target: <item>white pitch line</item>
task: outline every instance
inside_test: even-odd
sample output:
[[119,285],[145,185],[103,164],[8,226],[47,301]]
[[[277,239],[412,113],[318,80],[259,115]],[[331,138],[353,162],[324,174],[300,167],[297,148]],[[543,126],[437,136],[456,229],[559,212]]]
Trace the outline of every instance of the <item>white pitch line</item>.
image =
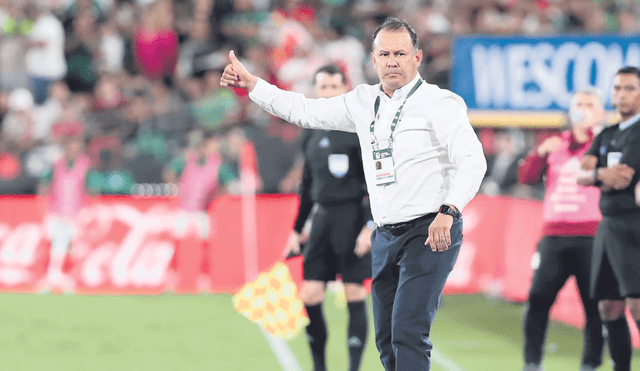
[[265,331],[261,328],[260,330],[267,341],[280,365],[284,371],[303,371],[295,356],[288,345],[284,340],[278,339],[274,337]]
[[451,359],[447,357],[442,353],[438,351],[434,348],[432,351],[432,362],[447,371],[467,371],[460,366],[455,362]]

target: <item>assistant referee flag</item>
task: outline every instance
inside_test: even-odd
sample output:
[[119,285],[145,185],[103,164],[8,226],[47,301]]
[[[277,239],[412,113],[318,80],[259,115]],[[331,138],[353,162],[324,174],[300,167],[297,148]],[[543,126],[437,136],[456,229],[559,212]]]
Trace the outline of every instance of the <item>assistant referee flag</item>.
[[253,322],[257,324],[268,333],[279,339],[288,340],[294,338],[310,323],[303,304],[298,295],[296,285],[291,278],[288,268],[281,261],[274,265],[270,271],[261,273],[256,280],[247,283],[233,298],[233,303],[236,310]]

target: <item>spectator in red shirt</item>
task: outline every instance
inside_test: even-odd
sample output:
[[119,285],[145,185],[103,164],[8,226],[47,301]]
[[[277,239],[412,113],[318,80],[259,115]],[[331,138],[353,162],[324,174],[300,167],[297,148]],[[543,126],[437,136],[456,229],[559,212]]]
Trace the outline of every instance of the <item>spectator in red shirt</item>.
[[152,5],[144,12],[142,22],[142,27],[137,30],[133,38],[133,51],[136,64],[143,75],[150,79],[155,80],[167,76],[172,76],[177,63],[178,55],[178,38],[176,33],[171,27],[173,20],[173,15],[172,2],[165,0],[159,0]]

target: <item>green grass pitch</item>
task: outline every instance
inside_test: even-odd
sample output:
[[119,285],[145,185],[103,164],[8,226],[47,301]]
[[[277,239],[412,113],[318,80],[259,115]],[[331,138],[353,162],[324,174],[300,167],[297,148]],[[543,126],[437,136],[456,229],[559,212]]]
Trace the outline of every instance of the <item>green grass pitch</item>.
[[[153,370],[280,371],[279,364],[257,327],[233,309],[230,295],[179,296],[175,295],[136,296],[27,295],[2,293],[0,299],[0,370],[60,370],[124,370]],[[522,366],[522,335],[521,330],[522,306],[488,299],[481,295],[444,296],[432,333],[435,347],[432,371],[519,371]],[[581,349],[581,331],[552,321],[548,335],[548,350],[544,365],[546,370],[577,370]],[[329,294],[325,307],[329,327],[328,362],[330,371],[346,371],[346,309],[338,305],[333,294]],[[363,364],[362,371],[382,371],[371,329]],[[305,337],[301,335],[288,344],[305,371],[311,369]],[[634,366],[640,368],[640,351],[634,352]],[[605,363],[600,371],[611,371],[605,351]]]

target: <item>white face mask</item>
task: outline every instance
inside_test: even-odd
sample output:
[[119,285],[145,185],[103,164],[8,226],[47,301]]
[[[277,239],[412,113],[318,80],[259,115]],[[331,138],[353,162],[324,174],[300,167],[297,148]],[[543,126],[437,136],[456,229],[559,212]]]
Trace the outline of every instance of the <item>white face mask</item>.
[[592,116],[591,112],[578,109],[579,108],[571,108],[569,114],[569,120],[572,126],[584,126],[592,121]]

